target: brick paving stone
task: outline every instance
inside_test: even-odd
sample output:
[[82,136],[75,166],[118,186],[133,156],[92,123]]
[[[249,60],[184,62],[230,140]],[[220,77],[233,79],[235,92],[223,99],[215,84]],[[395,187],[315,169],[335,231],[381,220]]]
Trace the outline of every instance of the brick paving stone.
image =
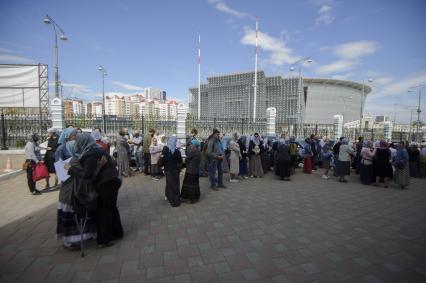
[[229,185],[229,190],[209,191],[207,178],[200,178],[202,198],[199,203],[172,208],[163,200],[165,179],[155,182],[141,174],[125,179],[117,199],[126,236],[108,249],[96,250],[96,241],[87,241],[85,258],[61,248],[62,242],[53,240],[55,229],[57,192],[37,196],[37,200],[22,188],[26,186],[25,175],[0,182],[2,194],[0,201],[0,282],[38,281],[59,282],[175,282],[244,282],[249,278],[256,282],[304,281],[327,282],[343,281],[358,282],[377,280],[381,282],[397,281],[426,282],[426,208],[424,204],[426,200],[426,179],[411,179],[410,190],[405,191],[361,186],[356,175],[350,175],[350,183],[343,185],[332,179],[325,181],[320,179],[320,171],[308,175],[297,172],[290,183],[279,183],[271,173],[260,179],[250,179]]

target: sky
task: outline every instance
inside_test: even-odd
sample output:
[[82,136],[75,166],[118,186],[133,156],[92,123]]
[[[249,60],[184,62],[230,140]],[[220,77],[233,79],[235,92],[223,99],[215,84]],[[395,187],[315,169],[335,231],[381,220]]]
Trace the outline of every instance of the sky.
[[[426,13],[426,0],[360,0],[356,1],[334,0],[181,0],[132,1],[80,0],[69,1],[59,0],[1,0],[0,5],[0,63],[44,63],[49,65],[49,79],[52,86],[54,81],[54,33],[52,27],[43,23],[43,19],[47,13],[61,26],[69,40],[59,42],[59,65],[64,97],[79,97],[85,100],[101,99],[102,79],[98,66],[103,65],[108,73],[105,83],[106,94],[127,94],[140,92],[145,86],[166,89],[168,97],[186,100],[189,87],[198,86],[198,34],[201,34],[201,78],[204,83],[208,76],[254,70],[255,18],[259,19],[259,69],[264,70],[267,76],[280,75],[284,77],[296,76],[288,69],[301,58],[312,57],[313,63],[303,66],[303,77],[334,78],[360,82],[373,79],[370,84],[373,90],[367,97],[365,112],[377,115],[387,115],[399,122],[409,122],[411,112],[415,121],[418,101],[418,92],[407,92],[413,86],[426,84]],[[422,97],[422,120],[426,120],[426,87]]]

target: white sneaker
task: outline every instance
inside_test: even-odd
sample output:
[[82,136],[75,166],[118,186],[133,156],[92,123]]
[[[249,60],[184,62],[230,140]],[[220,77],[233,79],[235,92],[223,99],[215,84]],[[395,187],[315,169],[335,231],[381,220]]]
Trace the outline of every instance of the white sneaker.
[[321,177],[324,179],[329,179],[329,177],[328,176],[323,174]]
[[240,182],[236,179],[231,179],[230,182],[235,183]]

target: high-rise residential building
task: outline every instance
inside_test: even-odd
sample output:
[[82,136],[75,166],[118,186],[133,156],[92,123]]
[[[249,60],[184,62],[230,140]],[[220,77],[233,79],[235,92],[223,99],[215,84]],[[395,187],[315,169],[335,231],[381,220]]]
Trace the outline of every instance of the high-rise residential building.
[[64,114],[65,118],[72,118],[74,114],[73,111],[73,100],[71,99],[65,99],[63,100]]
[[[345,123],[351,121],[359,119],[361,110],[364,105],[366,95],[371,92],[371,87],[355,82],[342,80],[309,78],[303,78],[303,85],[298,78],[283,78],[279,76],[266,77],[263,71],[258,71],[257,77],[256,118],[265,118],[267,107],[275,107],[277,111],[276,123],[294,124],[299,123],[319,123],[332,124],[334,115],[339,114],[343,115]],[[201,84],[201,119],[228,118],[247,118],[252,119],[254,115],[254,72],[238,73],[207,77],[207,84]],[[198,87],[189,89],[188,99],[189,113],[194,117],[198,117]]]
[[126,96],[125,99],[125,114],[128,116],[138,117],[140,114],[139,108],[139,104],[143,101],[144,101],[144,96],[141,94],[133,94],[135,95]]
[[92,101],[94,102],[88,102],[86,108],[87,106],[86,115],[89,117],[102,117],[102,102]]
[[164,90],[156,88],[148,87],[144,89],[144,95],[146,99],[157,99],[160,101],[166,101],[166,93]]
[[106,107],[105,111],[106,115],[123,116],[126,114],[126,109],[125,100],[124,96],[114,95],[110,96],[106,96],[105,99],[105,103]]

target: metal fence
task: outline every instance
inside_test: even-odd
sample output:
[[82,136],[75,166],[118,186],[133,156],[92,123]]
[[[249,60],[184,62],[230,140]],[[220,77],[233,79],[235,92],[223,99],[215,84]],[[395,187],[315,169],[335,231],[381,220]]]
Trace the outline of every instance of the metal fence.
[[[43,141],[47,136],[47,129],[52,126],[52,121],[48,118],[40,119],[40,115],[31,113],[23,113],[5,112],[0,121],[0,129],[2,134],[1,147],[24,147],[27,135],[31,133],[39,133]],[[192,128],[196,128],[198,132],[198,136],[203,139],[208,137],[212,133],[212,129],[216,128],[223,133],[230,134],[237,132],[240,134],[247,135],[257,132],[261,134],[266,134],[267,127],[267,123],[266,119],[259,119],[254,122],[246,118],[232,119],[215,118],[217,119],[199,121],[189,116],[186,120],[186,133],[189,134]],[[128,128],[131,132],[138,130],[143,134],[148,132],[151,128],[155,129],[160,133],[168,136],[176,134],[176,120],[160,116],[152,117],[129,117],[105,116],[106,127],[105,134],[113,142],[117,137],[118,131],[122,128]],[[327,124],[304,124],[302,128],[298,129],[296,124],[276,123],[276,133],[279,135],[283,133],[287,135],[294,135],[300,138],[309,136],[312,134],[334,138],[334,130],[333,125]],[[65,118],[66,127],[70,125],[88,130],[96,128],[103,128],[103,121],[101,117],[78,116]],[[371,129],[363,129],[363,137],[367,140],[376,140],[381,139],[385,136],[383,130]],[[344,129],[342,135],[352,140],[356,140],[360,134],[358,129]],[[408,133],[402,132],[393,132],[392,141],[411,140],[412,136],[410,137]]]

